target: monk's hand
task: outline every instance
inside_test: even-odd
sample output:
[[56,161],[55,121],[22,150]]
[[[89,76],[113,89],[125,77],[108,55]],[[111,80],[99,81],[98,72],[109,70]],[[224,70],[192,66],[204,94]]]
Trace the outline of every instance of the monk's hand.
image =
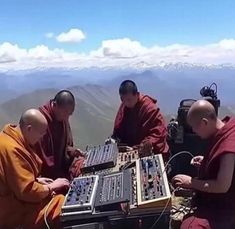
[[172,178],[172,183],[174,187],[178,187],[182,188],[191,189],[192,187],[192,177],[191,177],[187,175],[179,174]]
[[133,148],[129,146],[128,146],[120,145],[122,146],[118,146],[119,152],[128,152],[133,150]]
[[44,185],[45,185],[49,184],[53,182],[53,179],[42,177],[40,177],[36,179],[37,181],[38,182]]
[[74,157],[85,157],[85,153],[81,150],[77,148],[74,150]]
[[151,155],[152,151],[152,143],[150,141],[146,140],[147,141],[143,141],[139,146],[139,156],[142,157],[148,156]]
[[85,157],[85,153],[81,152],[83,151],[79,149],[71,146],[68,146],[67,149],[68,155],[73,158],[78,157]]
[[129,203],[122,203],[120,204],[122,212],[125,214],[129,214],[130,212],[130,207]]
[[194,157],[193,157],[190,163],[192,165],[198,167],[200,167],[203,159],[205,157],[201,156],[196,156]]
[[70,186],[70,184],[68,180],[64,178],[57,178],[57,179],[52,182],[53,183],[48,184],[48,186],[51,191],[56,193],[61,190],[68,189]]

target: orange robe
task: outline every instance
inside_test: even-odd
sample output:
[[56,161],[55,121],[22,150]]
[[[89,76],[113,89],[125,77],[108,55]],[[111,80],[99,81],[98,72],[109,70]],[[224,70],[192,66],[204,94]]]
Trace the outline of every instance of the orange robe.
[[[0,135],[0,228],[14,228],[18,226],[24,226],[23,228],[33,229],[34,228],[44,228],[45,224],[43,219],[45,211],[51,199],[49,196],[48,190],[44,189],[44,186],[36,181],[36,179],[39,175],[42,162],[39,157],[35,154],[33,150],[25,141],[18,127],[11,125],[6,125]],[[47,220],[52,228],[58,228],[60,210],[64,200],[64,195],[58,195],[53,198],[47,210]]]

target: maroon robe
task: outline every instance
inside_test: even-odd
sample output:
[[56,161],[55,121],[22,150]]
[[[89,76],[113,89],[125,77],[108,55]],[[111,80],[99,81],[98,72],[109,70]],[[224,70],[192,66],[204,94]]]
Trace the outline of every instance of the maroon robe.
[[[233,175],[232,184],[227,193],[209,193],[197,191],[194,203],[197,208],[197,210],[194,215],[189,217],[184,220],[182,224],[181,229],[192,228],[225,229],[230,228],[235,228],[235,175]],[[221,156],[226,154],[231,153],[235,154],[235,119],[233,118],[227,117],[222,121],[226,124],[209,140],[209,145],[206,153],[202,162],[199,173],[199,179],[203,180],[216,179],[219,169]]]
[[140,95],[137,103],[134,108],[129,108],[125,107],[123,103],[121,105],[116,116],[114,127],[113,135],[112,137],[120,140],[120,142],[130,146],[140,145],[142,142],[148,141],[152,143],[154,153],[167,153],[169,148],[166,141],[167,133],[165,122],[159,108],[156,105],[156,100],[146,95]]
[[43,176],[55,179],[59,177],[68,177],[68,171],[71,164],[72,160],[67,153],[67,146],[73,146],[72,134],[70,127],[69,122],[61,121],[57,121],[53,112],[51,105],[51,101],[43,106],[39,107],[40,112],[44,115],[48,123],[48,127],[47,132],[37,146],[38,155],[39,155],[43,162],[41,174]]

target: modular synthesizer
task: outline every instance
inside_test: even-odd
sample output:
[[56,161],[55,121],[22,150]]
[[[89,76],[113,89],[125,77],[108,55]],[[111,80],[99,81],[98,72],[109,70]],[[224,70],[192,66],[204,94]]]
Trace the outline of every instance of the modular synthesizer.
[[96,200],[95,205],[96,209],[102,209],[100,210],[108,209],[110,205],[113,209],[115,205],[116,205],[124,202],[129,202],[130,200],[131,175],[131,171],[130,170],[126,170],[122,172],[118,172],[106,175],[100,176],[99,183],[97,190]]
[[99,177],[98,175],[90,175],[92,176],[81,177],[75,178],[72,183],[70,188],[65,198],[65,200],[62,208],[62,212],[64,215],[69,214],[77,214],[92,213],[94,206],[95,198],[97,190]]
[[151,207],[160,207],[165,205],[170,202],[171,195],[170,193],[169,186],[166,174],[164,167],[162,156],[161,154],[151,156],[142,158],[136,161],[136,168],[137,190],[137,201],[138,207],[142,208]]
[[83,166],[81,169],[82,173],[96,172],[94,171],[110,168],[115,166],[117,162],[118,148],[116,144],[105,144],[107,145],[102,145],[96,146],[89,148],[86,154],[87,154],[87,158],[86,159],[84,162]]

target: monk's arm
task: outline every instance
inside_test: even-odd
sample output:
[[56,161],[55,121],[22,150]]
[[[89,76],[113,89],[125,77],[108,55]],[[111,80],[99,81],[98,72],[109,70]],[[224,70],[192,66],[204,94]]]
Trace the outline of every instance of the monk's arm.
[[40,202],[50,194],[50,191],[48,187],[37,182],[34,175],[33,171],[32,166],[28,160],[23,157],[20,153],[21,152],[13,152],[12,156],[8,158],[7,169],[6,167],[7,175],[7,182],[12,191],[14,192],[17,198],[23,201],[29,202],[33,202],[35,203]]
[[235,154],[231,153],[230,153],[223,155],[221,158],[219,171],[216,179],[214,180],[201,180],[194,178],[192,178],[192,188],[193,188],[200,191],[212,193],[226,193],[229,189],[231,185],[234,171],[235,159]]
[[146,108],[144,112],[143,119],[143,125],[142,123],[143,128],[149,129],[148,130],[148,132],[146,136],[142,141],[142,142],[149,141],[152,143],[153,147],[154,147],[158,150],[162,150],[160,149],[164,147],[167,132],[164,119],[160,112],[159,108],[155,106],[151,106],[150,108]]

